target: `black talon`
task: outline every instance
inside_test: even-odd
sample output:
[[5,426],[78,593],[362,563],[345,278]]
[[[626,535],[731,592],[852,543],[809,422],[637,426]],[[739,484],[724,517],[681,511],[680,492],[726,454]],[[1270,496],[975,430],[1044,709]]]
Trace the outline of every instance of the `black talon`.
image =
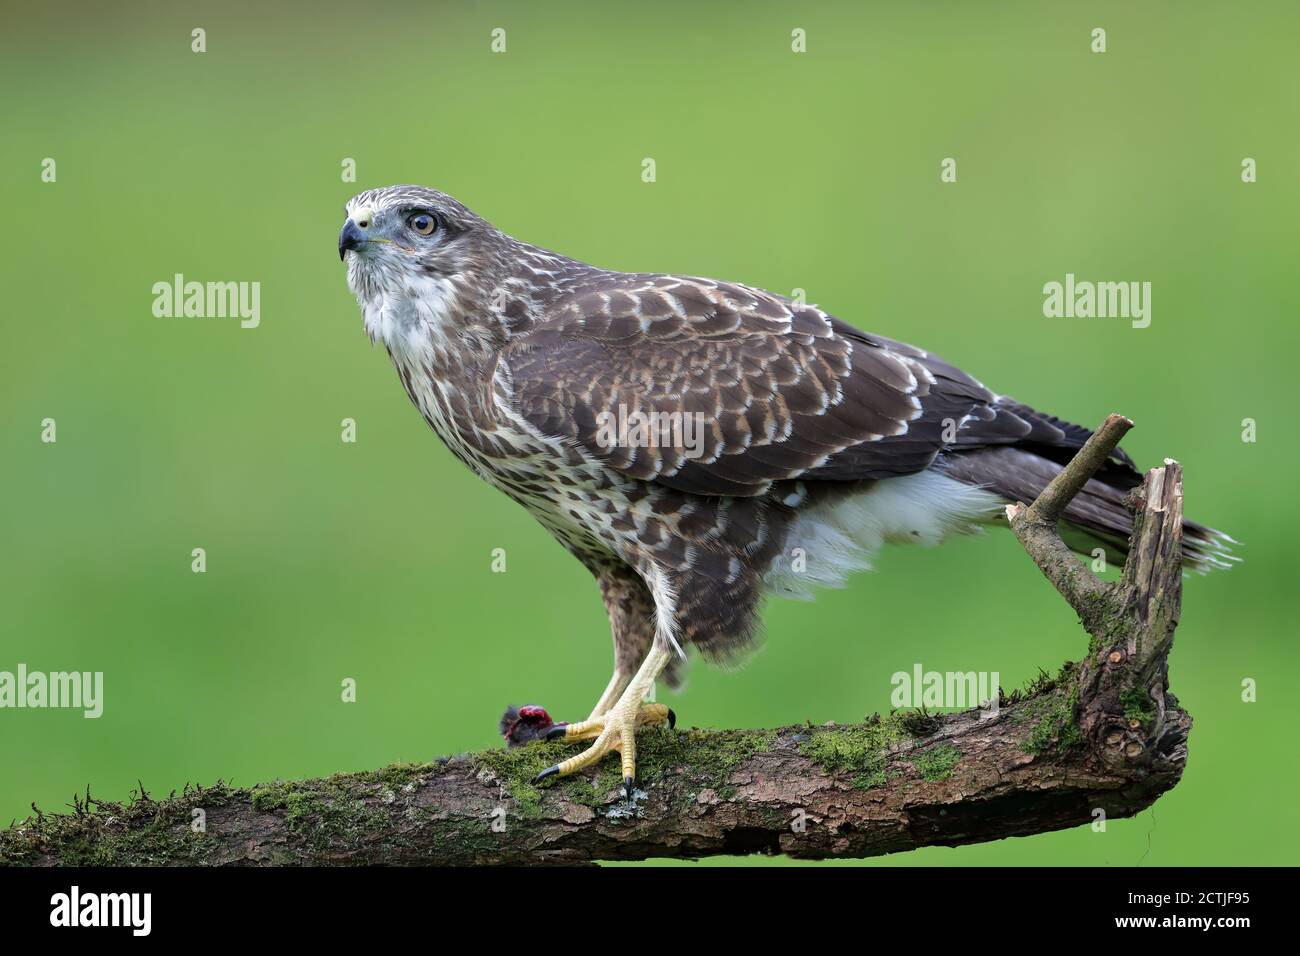
[[567,724],[559,724],[547,730],[544,735],[545,740],[550,740],[565,736],[567,729]]
[[667,712],[667,722],[670,729],[675,729],[676,719],[675,713],[670,707]]
[[624,795],[626,800],[632,801],[635,790],[635,778],[631,777],[625,777],[623,782],[624,788]]
[[554,765],[544,770],[535,777],[531,782],[534,786],[547,778],[558,774],[560,769],[558,765]]

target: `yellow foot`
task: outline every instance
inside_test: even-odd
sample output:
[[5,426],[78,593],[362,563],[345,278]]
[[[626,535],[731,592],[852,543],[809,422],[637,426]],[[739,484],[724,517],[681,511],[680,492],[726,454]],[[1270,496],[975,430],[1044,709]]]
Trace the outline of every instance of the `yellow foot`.
[[625,798],[631,799],[635,786],[636,745],[635,734],[638,728],[665,724],[670,728],[675,727],[675,713],[663,704],[645,704],[633,709],[623,705],[617,705],[605,714],[588,720],[553,728],[547,734],[547,738],[580,741],[594,740],[593,744],[581,753],[543,771],[532,782],[537,783],[551,776],[567,776],[596,763],[612,751],[618,751],[621,757]]

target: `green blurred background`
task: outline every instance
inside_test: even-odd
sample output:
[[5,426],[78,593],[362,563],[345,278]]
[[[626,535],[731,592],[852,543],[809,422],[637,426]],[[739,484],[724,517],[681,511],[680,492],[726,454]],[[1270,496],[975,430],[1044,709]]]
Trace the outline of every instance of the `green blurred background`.
[[[552,4],[396,4],[5,5],[0,64],[3,87],[4,300],[0,376],[1,669],[105,671],[105,716],[88,721],[75,711],[0,711],[0,821],[63,805],[89,782],[101,798],[123,798],[139,779],[155,794],[193,782],[308,777],[496,745],[495,722],[505,703],[538,702],[560,717],[584,716],[610,672],[608,627],[592,580],[527,514],[461,468],[411,408],[382,350],[369,347],[335,250],[344,199],[368,186],[414,181],[446,190],[513,235],[610,268],[714,275],[807,297],[854,324],[935,350],[1003,392],[1085,425],[1122,410],[1139,424],[1125,445],[1144,466],[1173,455],[1185,465],[1187,512],[1244,540],[1246,563],[1229,573],[1188,580],[1171,686],[1196,719],[1181,784],[1136,820],[978,846],[928,849],[872,864],[1201,864],[1293,862],[1297,843],[1294,581],[1295,372],[1300,145],[1294,4]],[[665,694],[687,726],[760,726],[853,719],[889,706],[890,674],[912,668],[998,671],[1009,689],[1082,653],[1082,630],[1008,534],[993,534],[931,551],[894,549],[847,590],[769,607],[766,645],[738,674],[694,665],[684,694]],[[1070,272],[1084,279],[1152,281],[1153,322],[1043,318],[1041,286]],[[186,278],[261,282],[261,324],[152,316],[152,283]],[[958,182],[939,183],[942,158],[957,158]],[[43,418],[57,419],[58,444],[40,443]],[[1095,26],[1108,30],[1108,53],[1089,52]],[[1241,183],[1242,158],[1258,160],[1259,182]],[[508,573],[491,573],[491,549],[507,549]],[[191,573],[192,548],[207,549],[208,573]],[[358,680],[358,702],[340,702],[342,678]],[[340,441],[342,418],[357,420],[357,444]],[[494,27],[507,30],[507,53],[489,52]],[[793,28],[806,29],[808,53],[790,52]],[[1246,677],[1259,681],[1258,703],[1240,701]],[[207,53],[190,52],[193,28],[207,30]],[[1258,420],[1258,442],[1242,442],[1242,419]],[[57,160],[57,183],[40,181],[43,158]],[[657,160],[657,183],[640,181],[644,157]],[[341,182],[341,161],[356,159],[357,183]]]

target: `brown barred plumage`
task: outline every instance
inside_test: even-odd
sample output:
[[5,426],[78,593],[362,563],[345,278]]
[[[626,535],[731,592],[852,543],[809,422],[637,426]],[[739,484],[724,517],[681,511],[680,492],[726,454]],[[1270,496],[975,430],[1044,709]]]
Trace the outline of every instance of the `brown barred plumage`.
[[[752,638],[763,593],[803,590],[789,559],[798,548],[815,564],[810,580],[836,584],[884,540],[932,540],[1000,519],[1000,502],[1032,499],[1087,438],[1090,432],[993,392],[969,375],[923,350],[853,328],[816,307],[735,283],[681,276],[608,272],[512,239],[446,195],[422,186],[398,186],[364,192],[350,201],[340,248],[370,336],[383,342],[413,403],[458,459],[521,504],[594,573],[600,584],[615,639],[615,675],[603,705],[656,644],[725,660]],[[1122,554],[1131,522],[1121,497],[1140,480],[1131,460],[1119,451],[1065,513],[1081,540]],[[1227,565],[1226,536],[1189,522],[1185,542],[1187,564],[1197,570]],[[670,428],[651,443],[610,439],[610,422],[622,415],[663,424],[698,422],[698,436]]]

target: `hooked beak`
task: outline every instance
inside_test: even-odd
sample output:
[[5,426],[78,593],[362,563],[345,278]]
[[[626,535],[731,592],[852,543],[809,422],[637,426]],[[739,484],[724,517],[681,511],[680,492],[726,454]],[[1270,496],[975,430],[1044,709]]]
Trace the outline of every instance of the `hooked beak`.
[[340,260],[344,259],[346,251],[356,249],[367,239],[362,231],[350,217],[346,222],[339,236],[338,248]]

